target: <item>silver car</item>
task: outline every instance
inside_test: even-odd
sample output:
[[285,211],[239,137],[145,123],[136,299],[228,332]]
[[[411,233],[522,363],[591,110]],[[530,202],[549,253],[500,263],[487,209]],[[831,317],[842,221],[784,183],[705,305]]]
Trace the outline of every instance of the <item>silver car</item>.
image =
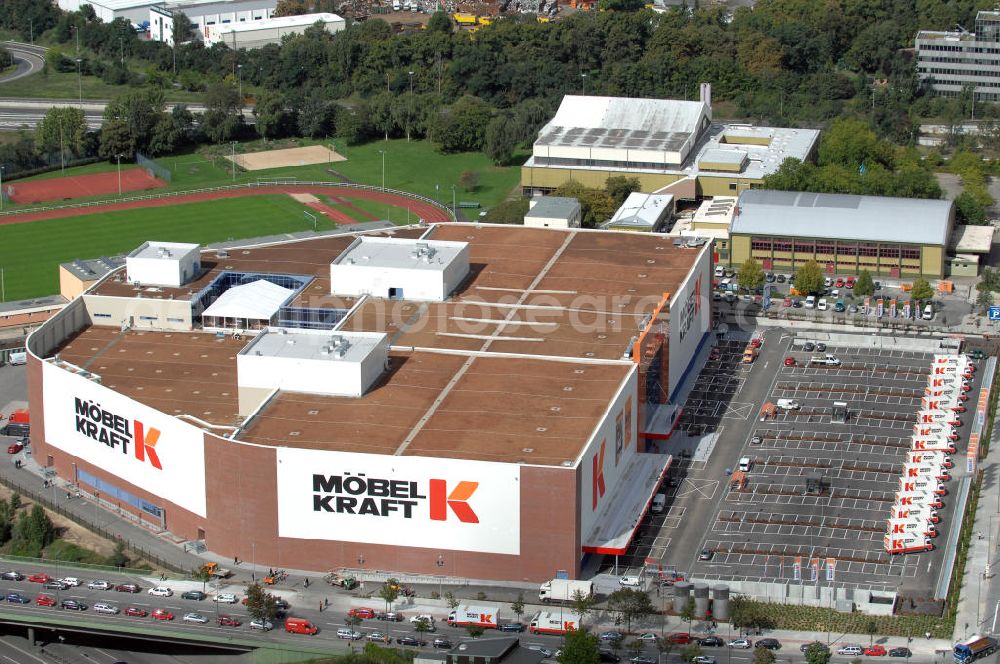
[[273,624],[270,622],[263,619],[253,619],[249,624],[251,630],[255,630],[268,631],[273,628]]
[[183,621],[188,622],[199,624],[204,624],[208,622],[208,618],[203,615],[198,613],[191,612],[184,615],[183,617]]

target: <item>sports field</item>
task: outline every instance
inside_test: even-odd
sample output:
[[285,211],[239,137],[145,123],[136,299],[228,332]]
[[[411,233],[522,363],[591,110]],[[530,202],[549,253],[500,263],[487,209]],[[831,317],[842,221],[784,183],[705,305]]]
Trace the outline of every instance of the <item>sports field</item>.
[[[6,300],[26,299],[58,292],[58,264],[80,258],[91,258],[130,251],[146,240],[207,243],[312,229],[312,224],[302,212],[308,208],[285,195],[265,195],[163,207],[119,211],[87,216],[7,225],[0,227],[0,241],[6,248],[4,263]],[[316,215],[319,230],[331,229],[334,225],[322,215]]]

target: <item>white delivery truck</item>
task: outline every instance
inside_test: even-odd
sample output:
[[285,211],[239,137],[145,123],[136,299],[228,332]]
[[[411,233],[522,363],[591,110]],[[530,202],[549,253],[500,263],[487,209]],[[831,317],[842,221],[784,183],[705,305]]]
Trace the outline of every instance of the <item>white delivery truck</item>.
[[552,612],[542,611],[535,614],[532,618],[529,624],[529,632],[536,634],[542,633],[549,634],[563,635],[580,627],[580,616],[574,613],[565,611],[557,612]]
[[904,506],[918,507],[926,505],[935,509],[942,509],[944,506],[942,499],[931,492],[923,491],[918,491],[902,492],[896,492],[895,504],[899,506]]
[[917,464],[909,463],[904,463],[903,470],[903,477],[907,479],[916,479],[929,477],[943,482],[951,479],[950,474],[941,466],[935,463],[927,462]]
[[593,582],[584,580],[551,579],[540,585],[538,598],[541,602],[573,602],[577,592],[581,593],[585,597],[591,597],[594,593]]
[[886,535],[884,539],[884,547],[887,552],[891,554],[916,552],[929,551],[933,549],[934,545],[929,537],[910,534],[891,534]]
[[923,519],[889,519],[887,534],[902,534],[907,533],[930,537],[937,537],[937,532],[935,526]]
[[931,451],[952,453],[956,453],[956,447],[954,442],[943,437],[914,437],[911,441],[911,450],[919,452],[922,451]]
[[497,606],[481,605],[460,605],[449,613],[447,620],[448,625],[460,627],[471,627],[492,628],[497,628],[499,608]]
[[950,456],[940,451],[911,451],[907,456],[907,463],[919,463],[926,462],[935,463],[944,468],[949,469],[953,468],[953,463]]
[[937,510],[925,504],[920,506],[912,506],[894,505],[891,509],[891,519],[910,519],[925,520],[934,524],[938,523],[940,520]]
[[942,496],[947,495],[947,491],[943,483],[931,477],[923,477],[909,478],[899,477],[900,485],[899,491],[905,492],[922,491],[928,491],[938,496]]

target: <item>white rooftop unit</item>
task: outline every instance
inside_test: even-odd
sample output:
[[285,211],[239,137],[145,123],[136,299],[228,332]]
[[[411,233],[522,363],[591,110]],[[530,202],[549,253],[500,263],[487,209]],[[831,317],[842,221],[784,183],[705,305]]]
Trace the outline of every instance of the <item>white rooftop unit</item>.
[[342,332],[271,327],[257,336],[237,356],[238,388],[279,389],[289,391],[334,396],[360,397],[375,383],[386,367],[389,346],[387,334],[371,332]]
[[278,313],[281,307],[295,291],[291,289],[282,287],[263,279],[233,287],[226,291],[203,312],[203,317],[264,320],[269,320]]
[[145,285],[179,287],[198,276],[201,270],[200,259],[200,246],[196,244],[148,241],[130,253],[126,258],[126,270],[129,282]]
[[352,296],[370,295],[383,298],[431,301],[445,301],[469,273],[469,243],[461,242],[373,237],[359,237],[330,265],[332,294]]

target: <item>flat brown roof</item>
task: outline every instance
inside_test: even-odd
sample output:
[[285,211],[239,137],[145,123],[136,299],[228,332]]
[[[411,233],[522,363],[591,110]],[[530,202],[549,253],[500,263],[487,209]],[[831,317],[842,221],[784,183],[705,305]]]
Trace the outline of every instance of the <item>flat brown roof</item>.
[[[240,431],[239,439],[258,444],[396,455],[420,455],[547,465],[573,464],[634,365],[625,357],[643,319],[685,279],[700,251],[675,247],[669,238],[650,234],[572,231],[444,223],[429,229],[402,229],[397,236],[469,242],[471,275],[447,303],[366,299],[344,323],[342,330],[383,331],[391,336],[390,371],[361,399],[280,392]],[[205,333],[130,331],[123,334],[117,328],[89,327],[67,340],[58,351],[61,358],[101,375],[102,384],[170,415],[188,414],[215,425],[239,426],[236,354],[249,342]],[[329,295],[329,264],[354,238],[342,236],[248,249],[230,249],[228,258],[204,257],[209,272],[185,289],[164,289],[159,296],[203,288],[221,270],[308,274],[316,278],[294,302],[300,306],[350,308],[357,300]],[[129,284],[110,281],[97,290],[103,294],[133,294]]]

